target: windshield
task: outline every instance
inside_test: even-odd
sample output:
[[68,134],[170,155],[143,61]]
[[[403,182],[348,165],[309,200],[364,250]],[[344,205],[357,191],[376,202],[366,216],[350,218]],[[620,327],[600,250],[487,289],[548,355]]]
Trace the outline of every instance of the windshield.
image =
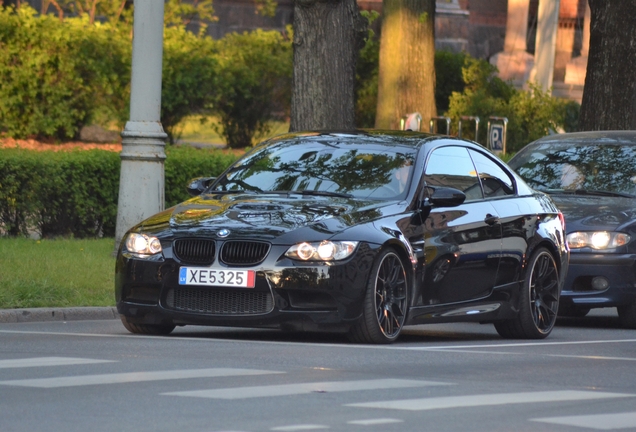
[[611,192],[617,194],[636,195],[636,146],[608,144],[596,144],[580,145],[562,142],[527,147],[511,160],[509,164],[521,177],[535,189],[545,191],[574,191]]
[[400,145],[383,143],[376,140],[344,139],[335,141],[332,136],[322,139],[310,138],[274,142],[261,146],[238,161],[218,179],[210,192],[219,191],[243,191],[258,192],[301,193],[314,195],[337,196],[376,199],[400,199],[406,196],[416,154],[417,148],[411,145]]

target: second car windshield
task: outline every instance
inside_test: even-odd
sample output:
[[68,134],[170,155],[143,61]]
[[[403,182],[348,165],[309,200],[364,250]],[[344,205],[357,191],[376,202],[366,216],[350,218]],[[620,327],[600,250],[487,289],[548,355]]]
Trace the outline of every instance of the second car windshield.
[[332,196],[339,194],[359,198],[382,199],[393,199],[405,196],[415,158],[417,148],[405,145],[383,144],[373,140],[366,142],[314,138],[309,140],[298,140],[280,141],[263,145],[240,160],[217,181],[214,190],[225,191],[294,192],[310,191],[327,193]]
[[556,190],[611,192],[619,194],[636,195],[636,146],[616,145],[588,145],[556,144],[552,143],[532,148],[528,148],[511,161],[510,165],[535,189],[547,191]]

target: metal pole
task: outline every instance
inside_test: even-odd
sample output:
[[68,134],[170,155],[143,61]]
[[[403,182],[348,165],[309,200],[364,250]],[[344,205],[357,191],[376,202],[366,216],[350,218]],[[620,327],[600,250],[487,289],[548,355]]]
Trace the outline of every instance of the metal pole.
[[450,135],[450,127],[451,121],[450,117],[442,116],[433,116],[435,117],[431,117],[431,119],[429,123],[430,128],[430,133],[436,133],[436,128],[438,120],[439,121],[445,121],[446,125],[446,135]]
[[165,145],[167,138],[160,121],[162,68],[164,2],[153,0],[134,0],[134,29],[132,59],[132,72],[130,106],[130,118],[121,134],[122,138],[121,167],[117,221],[115,237],[115,252],[118,248],[123,236],[128,229],[144,219],[164,209],[164,175]]
[[469,121],[474,121],[475,125],[475,132],[474,141],[478,143],[479,126],[480,118],[477,116],[460,116],[460,118],[458,124],[458,137],[461,138],[462,136],[462,123],[464,120]]

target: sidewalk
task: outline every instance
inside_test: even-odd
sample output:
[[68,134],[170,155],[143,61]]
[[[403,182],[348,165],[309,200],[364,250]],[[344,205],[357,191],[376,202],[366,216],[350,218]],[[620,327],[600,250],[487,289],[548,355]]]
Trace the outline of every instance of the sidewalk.
[[94,320],[115,319],[120,318],[114,306],[112,307],[82,307],[60,308],[38,308],[16,309],[10,309],[0,310],[0,323],[44,322],[45,321],[64,321],[87,320]]

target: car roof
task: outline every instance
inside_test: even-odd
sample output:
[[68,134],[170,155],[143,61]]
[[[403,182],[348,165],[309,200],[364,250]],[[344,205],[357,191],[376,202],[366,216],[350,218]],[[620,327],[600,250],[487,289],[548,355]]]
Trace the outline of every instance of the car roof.
[[579,144],[583,145],[598,144],[609,144],[636,145],[636,131],[632,130],[615,130],[611,131],[588,131],[549,135],[541,138],[530,144],[565,143],[575,145]]
[[452,136],[408,130],[409,131],[393,130],[367,129],[357,129],[353,130],[319,130],[291,132],[276,136],[262,142],[258,145],[269,144],[279,141],[298,140],[308,141],[309,140],[328,140],[333,139],[334,141],[359,140],[386,145],[392,144],[419,148],[428,143],[446,143],[452,141],[483,150],[486,148],[480,144],[469,140]]

